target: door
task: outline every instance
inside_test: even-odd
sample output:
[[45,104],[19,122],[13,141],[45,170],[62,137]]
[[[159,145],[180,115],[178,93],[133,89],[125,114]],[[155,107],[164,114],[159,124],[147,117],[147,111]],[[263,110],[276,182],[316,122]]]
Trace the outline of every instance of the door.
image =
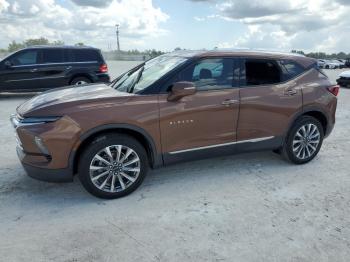
[[302,111],[302,94],[301,89],[294,77],[302,72],[301,67],[291,61],[256,59],[241,59],[240,96],[241,100],[240,105],[240,114],[237,135],[237,141],[260,142],[264,141],[274,143],[280,143],[288,128],[291,120],[296,113]]
[[189,81],[193,82],[197,90],[195,94],[183,98],[178,101],[170,102],[167,100],[168,94],[161,94],[159,97],[160,113],[160,124],[162,148],[165,162],[168,163],[176,159],[187,158],[190,154],[194,156],[209,153],[210,149],[225,148],[236,142],[236,128],[238,119],[239,107],[239,89],[237,88],[239,75],[239,67],[237,62],[230,58],[207,58],[196,62],[188,66],[170,81],[169,84],[179,81]]
[[6,61],[9,61],[11,65],[4,67],[2,73],[2,77],[1,86],[2,90],[6,91],[10,91],[23,90],[23,91],[36,89],[40,89],[40,82],[41,74],[38,70],[38,62],[40,59],[40,51],[33,49],[26,50],[20,51],[9,57]]
[[43,50],[42,60],[41,64],[38,68],[41,74],[41,86],[43,89],[47,89],[64,86],[68,84],[67,71],[71,70],[72,66],[65,62],[64,55],[64,48],[49,48]]

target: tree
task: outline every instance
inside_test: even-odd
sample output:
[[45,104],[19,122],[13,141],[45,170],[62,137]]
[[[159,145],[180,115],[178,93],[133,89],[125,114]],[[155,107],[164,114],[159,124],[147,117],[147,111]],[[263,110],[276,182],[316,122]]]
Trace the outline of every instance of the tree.
[[26,46],[22,43],[17,43],[17,42],[13,40],[8,46],[8,50],[9,52],[13,52],[23,48]]
[[47,39],[43,37],[36,39],[29,39],[24,42],[24,45],[27,47],[38,45],[48,45],[50,44],[48,39]]
[[85,44],[81,42],[77,43],[76,42],[75,46],[85,46]]

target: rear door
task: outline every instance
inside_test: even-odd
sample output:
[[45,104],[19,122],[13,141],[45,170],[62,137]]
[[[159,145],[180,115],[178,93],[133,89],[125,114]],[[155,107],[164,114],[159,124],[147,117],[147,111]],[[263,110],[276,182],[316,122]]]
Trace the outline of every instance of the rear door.
[[249,59],[241,59],[240,92],[240,113],[237,134],[237,141],[250,141],[254,142],[269,141],[278,143],[285,134],[294,115],[302,110],[302,92],[294,78],[303,71],[301,67],[293,62],[285,60],[263,59]]
[[239,67],[235,60],[231,58],[206,58],[198,61],[187,67],[169,82],[170,87],[172,82],[185,81],[190,81],[195,84],[197,91],[194,95],[188,96],[183,98],[178,101],[172,102],[167,100],[168,93],[159,95],[160,113],[160,119],[161,139],[165,162],[169,163],[185,158],[189,159],[209,155],[216,150],[221,149],[227,150],[229,145],[233,145],[236,140],[236,131],[239,109],[239,102],[238,75]]
[[67,85],[68,81],[66,72],[70,69],[70,66],[65,63],[64,56],[64,48],[48,48],[42,50],[43,54],[42,57],[42,61],[40,65],[37,69],[41,75],[41,87],[44,89],[48,89],[62,86]]
[[2,90],[11,92],[18,90],[27,91],[40,89],[40,82],[41,74],[37,70],[39,62],[41,58],[41,54],[40,50],[34,49],[28,49],[17,52],[6,59],[13,65],[11,66],[3,68],[1,73],[2,77],[0,85]]

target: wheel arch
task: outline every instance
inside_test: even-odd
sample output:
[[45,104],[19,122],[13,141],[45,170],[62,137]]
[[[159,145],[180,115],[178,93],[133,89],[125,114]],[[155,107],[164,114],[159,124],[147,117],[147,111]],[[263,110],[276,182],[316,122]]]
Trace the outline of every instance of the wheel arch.
[[144,147],[149,157],[149,163],[151,167],[161,166],[163,163],[162,155],[158,153],[154,141],[150,135],[143,129],[139,127],[127,124],[108,124],[90,130],[83,134],[80,138],[80,142],[76,150],[72,151],[70,158],[70,163],[73,170],[73,174],[76,174],[77,172],[79,161],[79,157],[84,150],[95,138],[104,134],[112,133],[115,134],[125,134],[129,135],[134,138],[141,143]]
[[93,83],[94,81],[93,77],[90,74],[86,73],[75,73],[75,74],[71,76],[69,80],[69,84],[71,84],[74,79],[80,77],[84,77],[88,79]]

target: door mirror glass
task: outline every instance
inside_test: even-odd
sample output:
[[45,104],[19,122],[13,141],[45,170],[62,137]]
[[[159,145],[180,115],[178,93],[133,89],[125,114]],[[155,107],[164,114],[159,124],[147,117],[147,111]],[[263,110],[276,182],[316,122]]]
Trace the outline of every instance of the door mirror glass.
[[7,68],[11,68],[12,67],[12,63],[8,60],[7,59],[4,63],[5,67]]
[[196,89],[195,85],[191,82],[175,82],[171,88],[170,93],[168,97],[168,101],[176,101],[182,98],[183,97],[195,94],[196,93]]

